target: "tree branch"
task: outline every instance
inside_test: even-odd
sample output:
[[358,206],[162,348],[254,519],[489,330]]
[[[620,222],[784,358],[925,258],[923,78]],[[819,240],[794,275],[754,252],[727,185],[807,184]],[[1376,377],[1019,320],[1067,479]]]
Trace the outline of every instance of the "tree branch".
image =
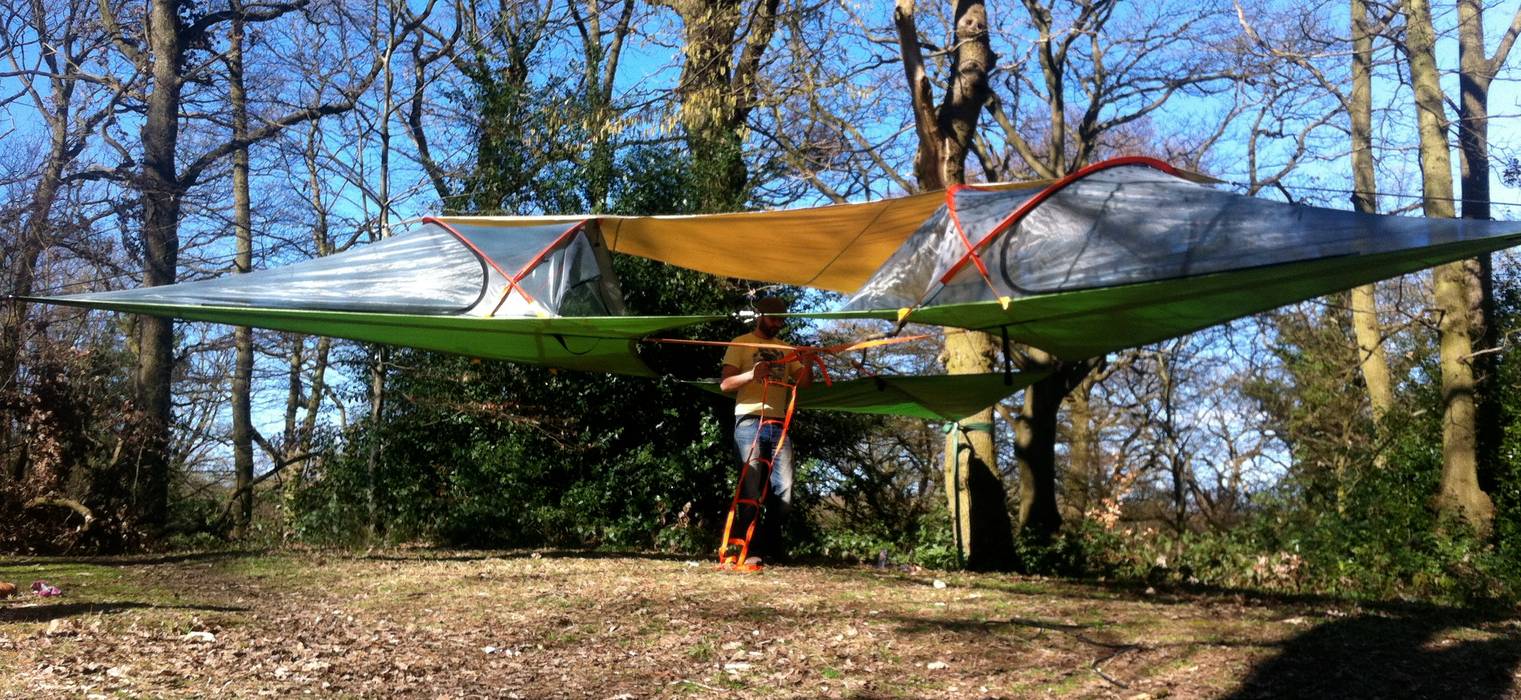
[[941,144],[943,140],[937,121],[931,84],[925,69],[914,17],[914,0],[895,0],[894,19],[905,76],[911,97],[916,130],[919,140],[915,163],[916,176],[922,188],[931,190],[943,188],[939,167]]
[[1503,66],[1521,31],[1521,7],[1518,7],[1512,18],[1511,22],[1496,48],[1494,54],[1487,60],[1488,66],[1487,77],[1492,78]]
[[83,525],[79,528],[79,532],[83,532],[89,529],[95,519],[93,512],[81,503],[75,500],[55,495],[34,498],[26,503],[25,507],[29,509],[47,506],[61,507],[69,509],[83,517],[84,521]]
[[199,18],[185,30],[185,36],[192,38],[200,38],[213,26],[221,22],[240,19],[246,23],[258,23],[274,20],[292,11],[305,8],[309,4],[309,0],[297,0],[289,3],[279,3],[261,6],[263,11],[251,11],[245,7],[241,9],[235,8],[208,13]]
[[996,93],[990,92],[990,96],[984,107],[1000,128],[1007,143],[1011,145],[1025,163],[1041,179],[1052,179],[1056,177],[1049,164],[1043,161],[1023,137],[1003,109],[1001,99]]
[[117,22],[114,12],[110,6],[110,0],[98,0],[98,4],[103,28],[120,51],[126,57],[137,67],[140,72],[149,72],[148,60],[138,47],[128,40],[125,33]]
[[[230,139],[202,155],[183,170],[181,180],[187,187],[196,183],[203,172],[217,161],[233,152],[277,135],[286,128],[295,124],[349,111],[357,104],[359,98],[384,68],[385,59],[377,58],[371,65],[369,73],[342,93],[341,100],[309,107],[266,122],[262,127],[249,133],[246,137]],[[429,16],[437,0],[431,0],[421,14],[411,17],[401,30],[391,37],[391,50],[399,40],[395,37],[409,35]]]

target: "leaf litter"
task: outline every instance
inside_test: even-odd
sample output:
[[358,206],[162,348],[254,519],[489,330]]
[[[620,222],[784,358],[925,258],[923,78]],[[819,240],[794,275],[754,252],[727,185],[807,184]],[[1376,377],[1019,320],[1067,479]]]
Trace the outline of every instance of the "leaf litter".
[[[985,574],[880,570],[872,567],[796,566],[738,575],[657,556],[401,549],[357,555],[299,552],[94,560],[93,568],[53,574],[71,593],[42,603],[0,603],[0,697],[247,697],[305,695],[355,697],[479,698],[832,697],[1150,697],[1191,698],[1293,694],[1292,674],[1262,676],[1302,639],[1349,622],[1399,618],[1376,610],[1327,613],[1324,601],[1249,598],[1240,594],[1166,591],[1150,594],[1115,585]],[[1514,619],[1467,622],[1487,644],[1521,645]],[[1506,646],[1474,664],[1509,661],[1501,670],[1513,674],[1521,646]],[[0,575],[24,564],[0,559]],[[1327,652],[1328,669],[1348,661]]]

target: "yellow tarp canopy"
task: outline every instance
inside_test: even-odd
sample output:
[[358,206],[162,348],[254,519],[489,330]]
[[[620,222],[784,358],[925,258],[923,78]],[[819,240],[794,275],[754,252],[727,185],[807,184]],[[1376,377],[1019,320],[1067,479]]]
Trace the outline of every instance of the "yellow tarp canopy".
[[[442,221],[481,226],[515,226],[596,219],[608,244],[614,252],[654,259],[678,266],[724,276],[850,292],[862,285],[903,242],[945,202],[945,191],[936,191],[865,203],[833,205],[802,209],[701,215],[628,217],[616,216],[490,217],[478,216],[438,217]],[[1003,189],[1040,188],[1049,183],[1044,181],[978,186]]]
[[[946,202],[946,191],[937,190],[865,203],[850,203],[789,210],[670,216],[561,215],[551,216],[458,216],[436,217],[440,221],[479,226],[523,226],[596,220],[612,251],[657,260],[673,265],[724,276],[774,283],[814,287],[845,293],[856,291],[898,248]],[[1043,189],[1057,180],[1035,180],[1022,182],[978,183],[975,188],[996,190]],[[1220,182],[1203,174],[1173,169],[1175,175],[1198,182]]]

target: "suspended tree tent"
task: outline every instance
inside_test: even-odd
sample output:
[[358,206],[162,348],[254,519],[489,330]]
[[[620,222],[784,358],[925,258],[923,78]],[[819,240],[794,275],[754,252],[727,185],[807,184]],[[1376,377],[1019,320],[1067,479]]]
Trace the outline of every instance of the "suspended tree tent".
[[[1168,338],[1266,309],[1521,243],[1521,223],[1381,216],[1273,202],[1231,193],[1153,159],[1127,158],[1100,163],[1058,181],[966,187],[865,203],[792,210],[685,216],[440,217],[424,219],[388,240],[286,267],[176,285],[35,299],[45,302],[316,334],[581,370],[652,375],[634,353],[634,342],[661,331],[724,318],[713,315],[625,317],[609,253],[639,256],[714,274],[849,293],[841,310],[795,315],[819,318],[869,318],[998,332],[1066,358],[1081,358]],[[802,407],[942,417],[964,415],[1036,380],[1038,376],[994,374],[969,377],[870,378],[819,386],[798,395]]]

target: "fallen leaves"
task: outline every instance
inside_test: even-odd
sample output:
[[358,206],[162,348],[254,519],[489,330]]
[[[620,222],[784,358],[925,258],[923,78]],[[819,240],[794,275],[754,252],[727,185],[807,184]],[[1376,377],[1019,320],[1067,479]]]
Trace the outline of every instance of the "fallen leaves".
[[635,557],[586,557],[495,553],[489,555],[406,553],[362,557],[270,555],[211,565],[198,562],[112,570],[169,588],[158,599],[89,598],[89,587],[71,586],[67,603],[31,603],[25,616],[0,621],[0,696],[284,697],[304,694],[468,698],[489,687],[496,697],[656,697],[693,693],[700,697],[833,696],[932,697],[1045,695],[1106,696],[1125,686],[1107,682],[1092,670],[1096,646],[1132,651],[1104,656],[1103,674],[1159,698],[1172,686],[1183,697],[1219,695],[1281,639],[1337,618],[1263,605],[1222,609],[1229,597],[1153,597],[1086,584],[957,573],[951,583],[925,575],[864,568],[784,567],[757,577],[730,577],[687,562]]

